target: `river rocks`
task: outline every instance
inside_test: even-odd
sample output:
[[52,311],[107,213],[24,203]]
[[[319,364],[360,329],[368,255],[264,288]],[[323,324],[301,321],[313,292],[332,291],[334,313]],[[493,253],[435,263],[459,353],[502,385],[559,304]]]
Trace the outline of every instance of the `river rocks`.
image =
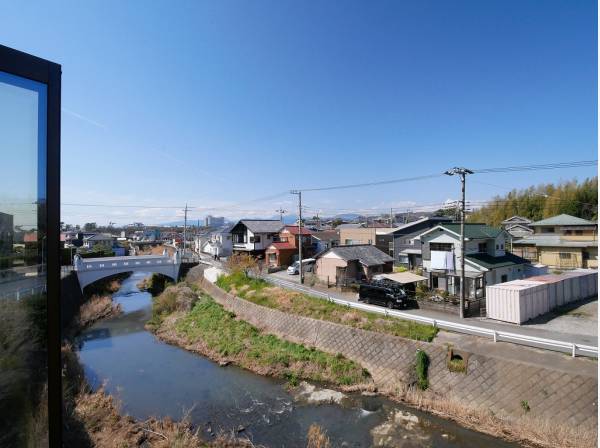
[[372,429],[371,432],[373,439],[373,446],[378,447],[387,447],[410,448],[415,447],[428,446],[429,436],[425,430],[420,424],[419,418],[415,415],[409,412],[399,410],[390,412],[388,420]]
[[343,393],[335,390],[319,388],[307,382],[303,381],[292,392],[295,400],[309,404],[340,404],[348,397]]

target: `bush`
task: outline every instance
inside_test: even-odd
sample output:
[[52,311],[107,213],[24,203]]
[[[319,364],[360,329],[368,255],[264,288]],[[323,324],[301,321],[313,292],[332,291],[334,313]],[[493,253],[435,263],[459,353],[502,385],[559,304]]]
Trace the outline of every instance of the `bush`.
[[424,390],[428,389],[428,375],[429,357],[425,352],[421,350],[417,350],[416,355],[416,362],[415,366],[417,379],[417,385],[419,389]]

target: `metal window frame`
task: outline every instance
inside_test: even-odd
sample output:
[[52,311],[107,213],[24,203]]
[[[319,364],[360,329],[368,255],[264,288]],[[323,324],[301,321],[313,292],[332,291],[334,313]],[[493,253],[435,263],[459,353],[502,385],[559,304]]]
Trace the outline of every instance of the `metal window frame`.
[[49,447],[62,447],[62,391],[61,366],[60,291],[60,151],[61,107],[61,65],[49,61],[5,46],[0,45],[0,71],[42,83],[47,86],[47,130],[46,153],[46,219],[45,226],[46,230],[47,272],[47,305],[48,399],[48,415]]

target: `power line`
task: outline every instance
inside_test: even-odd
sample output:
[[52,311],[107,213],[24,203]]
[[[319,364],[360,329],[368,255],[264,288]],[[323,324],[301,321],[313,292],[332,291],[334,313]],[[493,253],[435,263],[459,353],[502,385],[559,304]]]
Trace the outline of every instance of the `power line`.
[[[489,168],[483,168],[472,170],[474,174],[526,171],[546,170],[572,168],[597,165],[598,159],[593,160],[575,161],[544,164],[526,165]],[[342,185],[296,189],[298,191],[308,192],[315,191],[322,191],[346,189],[401,183],[437,178],[446,174],[444,173],[433,174],[403,178],[376,181]]]

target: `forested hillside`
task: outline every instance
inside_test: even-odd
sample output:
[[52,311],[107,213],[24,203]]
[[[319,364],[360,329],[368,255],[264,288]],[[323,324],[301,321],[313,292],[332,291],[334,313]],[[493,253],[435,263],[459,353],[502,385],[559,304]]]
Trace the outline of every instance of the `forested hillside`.
[[594,177],[581,182],[574,181],[566,182],[557,185],[553,184],[547,184],[520,190],[514,190],[502,197],[497,195],[485,206],[475,210],[468,215],[467,220],[471,222],[484,222],[488,224],[497,226],[504,220],[515,215],[526,217],[535,221],[563,213],[591,220],[597,220],[598,206],[598,178]]

